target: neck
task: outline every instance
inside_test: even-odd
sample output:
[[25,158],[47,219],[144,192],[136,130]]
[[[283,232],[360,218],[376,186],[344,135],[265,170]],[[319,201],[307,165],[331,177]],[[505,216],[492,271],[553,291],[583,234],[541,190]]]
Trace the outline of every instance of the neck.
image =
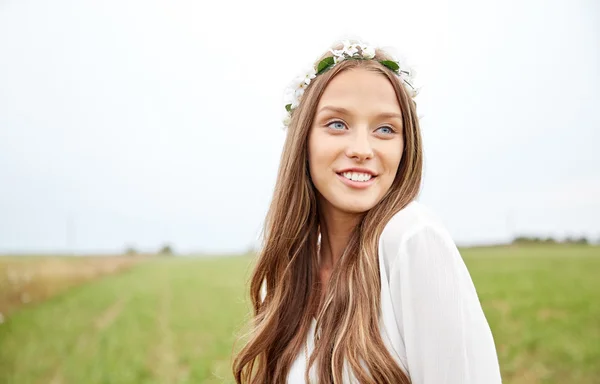
[[320,213],[321,246],[320,257],[320,267],[329,270],[333,268],[340,258],[349,241],[352,231],[360,221],[362,214],[358,213],[352,213],[344,212],[332,207],[328,204],[323,204]]

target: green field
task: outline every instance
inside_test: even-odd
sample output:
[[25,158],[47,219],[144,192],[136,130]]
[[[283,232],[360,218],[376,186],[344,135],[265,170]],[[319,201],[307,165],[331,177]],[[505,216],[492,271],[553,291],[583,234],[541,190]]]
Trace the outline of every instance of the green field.
[[[247,317],[248,307],[244,298],[244,285],[249,275],[249,256],[205,259],[168,258],[146,261],[129,270],[70,289],[42,303],[26,306],[14,312],[0,327],[0,383],[214,383],[231,382],[230,359],[235,333],[240,330]],[[462,253],[473,277],[496,341],[505,383],[600,383],[600,248],[580,246],[531,246],[533,247],[464,249]]]

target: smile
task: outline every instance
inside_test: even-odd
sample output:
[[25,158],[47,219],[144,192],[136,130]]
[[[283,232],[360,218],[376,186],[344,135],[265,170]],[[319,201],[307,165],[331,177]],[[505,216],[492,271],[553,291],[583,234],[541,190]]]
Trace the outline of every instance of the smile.
[[347,186],[354,189],[363,189],[367,188],[373,184],[376,180],[376,176],[367,173],[355,172],[344,172],[340,173],[336,173],[339,180]]
[[371,174],[355,172],[344,172],[343,171],[342,176],[349,180],[360,182],[364,182],[368,181],[373,177]]

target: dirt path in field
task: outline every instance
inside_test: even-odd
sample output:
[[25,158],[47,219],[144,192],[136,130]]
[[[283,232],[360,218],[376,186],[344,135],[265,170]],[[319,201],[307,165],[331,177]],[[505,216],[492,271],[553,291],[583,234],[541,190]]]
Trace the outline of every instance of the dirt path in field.
[[91,341],[95,339],[99,333],[101,333],[107,329],[119,316],[122,312],[125,305],[129,300],[130,296],[124,296],[119,298],[95,317],[95,319],[88,331],[80,335],[76,343],[75,352],[80,353],[86,350]]
[[[120,297],[113,303],[96,316],[95,320],[88,331],[81,334],[76,341],[75,346],[74,353],[81,353],[86,350],[97,334],[102,332],[110,326],[119,316],[122,312],[125,305],[131,297],[127,296],[125,297]],[[50,377],[51,377],[50,381],[44,380],[43,383],[58,384],[63,384],[64,382],[61,365],[58,361],[56,367]]]
[[60,371],[57,367],[57,370],[55,371],[51,380],[49,383],[52,384],[63,384],[64,382],[63,378]]
[[171,312],[171,305],[172,289],[166,272],[162,277],[162,285],[157,315],[157,332],[159,341],[150,355],[150,369],[159,382],[168,383],[176,383],[186,378],[190,371],[181,365],[180,365],[174,350],[173,333],[170,325],[169,316]]
[[121,313],[125,305],[129,298],[121,297],[111,306],[106,309],[96,320],[94,324],[96,330],[100,332],[107,328],[109,326],[116,320]]

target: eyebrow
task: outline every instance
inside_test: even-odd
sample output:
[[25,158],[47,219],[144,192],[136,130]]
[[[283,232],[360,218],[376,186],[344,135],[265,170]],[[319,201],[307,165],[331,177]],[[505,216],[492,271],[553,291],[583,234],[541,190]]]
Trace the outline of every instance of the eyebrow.
[[[318,115],[319,114],[324,111],[329,110],[336,112],[341,113],[348,115],[351,115],[350,111],[342,107],[328,106],[324,106],[318,111]],[[378,113],[377,117],[390,118],[395,118],[402,119],[402,115],[398,113],[390,112],[384,112],[379,114]]]

